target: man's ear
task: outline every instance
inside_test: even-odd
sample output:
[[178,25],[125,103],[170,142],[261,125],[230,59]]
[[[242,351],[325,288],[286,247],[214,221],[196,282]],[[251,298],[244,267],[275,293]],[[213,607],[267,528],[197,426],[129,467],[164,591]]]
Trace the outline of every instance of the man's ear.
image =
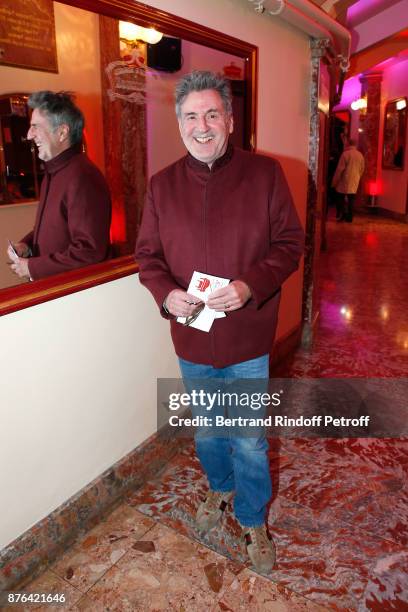
[[59,127],[59,138],[60,142],[64,142],[67,140],[69,140],[69,134],[70,130],[68,125],[66,124],[61,124]]
[[233,116],[231,113],[229,120],[229,134],[232,134],[234,129],[234,121]]

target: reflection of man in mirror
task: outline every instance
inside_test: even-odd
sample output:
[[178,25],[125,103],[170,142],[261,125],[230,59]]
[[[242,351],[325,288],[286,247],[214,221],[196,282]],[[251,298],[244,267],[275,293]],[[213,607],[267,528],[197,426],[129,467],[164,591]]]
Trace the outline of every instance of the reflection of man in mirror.
[[84,120],[82,112],[74,103],[70,94],[42,91],[31,94],[28,103],[33,110],[27,138],[34,141],[38,150],[38,156],[44,163],[45,172],[41,187],[40,197],[34,229],[17,243],[13,245],[16,255],[10,246],[7,252],[12,262],[11,269],[19,276],[35,280],[104,260],[108,256],[111,209],[110,195],[105,179],[99,170],[82,151]]
[[[187,155],[151,178],[135,254],[139,267],[141,282],[151,291],[163,316],[171,320],[171,331],[182,374],[187,384],[189,379],[261,379],[265,382],[269,375],[269,357],[275,334],[282,282],[296,269],[303,250],[303,234],[283,172],[277,160],[234,148],[228,139],[233,129],[232,102],[229,84],[224,78],[210,72],[197,71],[185,76],[176,87],[176,110],[181,136],[188,151]],[[259,572],[269,573],[275,561],[274,546],[265,525],[267,505],[271,497],[271,482],[268,457],[268,441],[263,434],[223,437],[215,435],[195,436],[196,450],[209,482],[207,497],[198,506],[196,524],[199,531],[208,531],[216,525],[229,502],[234,498],[234,509],[250,559]],[[208,299],[208,308],[227,315],[216,318],[208,333],[177,322],[176,317],[192,317],[200,305],[195,297],[186,292],[194,271],[232,279],[228,285],[213,292]]]
[[396,153],[395,153],[393,162],[395,167],[403,169],[403,157],[404,149],[402,144],[398,148]]
[[334,175],[332,181],[332,186],[336,192],[336,221],[343,221],[352,222],[353,214],[353,207],[360,180],[364,172],[364,158],[360,151],[357,150],[356,143],[353,139],[345,139],[345,148],[340,158]]

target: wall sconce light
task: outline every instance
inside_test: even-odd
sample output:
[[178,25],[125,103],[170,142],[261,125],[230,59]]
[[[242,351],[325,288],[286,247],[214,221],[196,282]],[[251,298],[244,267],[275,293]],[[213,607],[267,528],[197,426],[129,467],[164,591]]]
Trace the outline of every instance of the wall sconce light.
[[341,315],[347,320],[351,320],[353,316],[353,312],[352,309],[345,306],[342,306],[340,310]]
[[359,98],[351,103],[351,109],[356,111],[357,110],[365,110],[367,107],[367,99],[365,98]]
[[366,186],[366,191],[369,197],[369,202],[368,206],[374,210],[377,205],[377,196],[382,194],[382,186],[381,182],[377,179],[378,180],[371,180],[367,181]]
[[401,110],[405,109],[407,104],[405,99],[401,99],[396,101],[396,108],[398,111]]
[[153,28],[145,28],[129,22],[119,21],[119,31],[120,39],[124,41],[129,44],[137,44],[137,41],[141,41],[152,44],[156,44],[162,39],[163,35],[161,32],[159,32]]

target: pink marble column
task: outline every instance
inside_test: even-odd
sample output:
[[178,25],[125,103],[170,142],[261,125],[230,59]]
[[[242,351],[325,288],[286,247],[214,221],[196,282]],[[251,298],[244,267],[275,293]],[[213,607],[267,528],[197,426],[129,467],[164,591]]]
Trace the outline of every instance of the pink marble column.
[[361,92],[361,96],[367,98],[367,107],[366,111],[360,113],[360,129],[359,147],[364,155],[366,164],[363,179],[363,189],[365,193],[367,192],[366,185],[369,181],[376,181],[377,177],[377,169],[380,123],[381,99],[381,88],[382,74],[378,73],[368,73],[359,78],[362,85]]

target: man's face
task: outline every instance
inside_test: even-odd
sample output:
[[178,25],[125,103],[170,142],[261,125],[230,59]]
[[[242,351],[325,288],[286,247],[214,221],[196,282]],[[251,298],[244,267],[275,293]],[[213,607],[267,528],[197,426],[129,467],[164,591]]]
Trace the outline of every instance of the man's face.
[[31,118],[30,127],[27,134],[27,138],[34,141],[38,148],[38,157],[43,161],[48,161],[52,159],[69,147],[69,142],[66,125],[61,125],[56,128],[52,127],[51,123],[46,114],[42,112],[38,109],[34,109]]
[[198,92],[194,91],[188,94],[181,106],[181,116],[179,120],[179,128],[184,144],[192,156],[198,160],[206,163],[211,167],[214,161],[225,153],[227,147],[229,134],[233,132],[233,118],[225,112],[221,96],[217,91],[209,89]]

